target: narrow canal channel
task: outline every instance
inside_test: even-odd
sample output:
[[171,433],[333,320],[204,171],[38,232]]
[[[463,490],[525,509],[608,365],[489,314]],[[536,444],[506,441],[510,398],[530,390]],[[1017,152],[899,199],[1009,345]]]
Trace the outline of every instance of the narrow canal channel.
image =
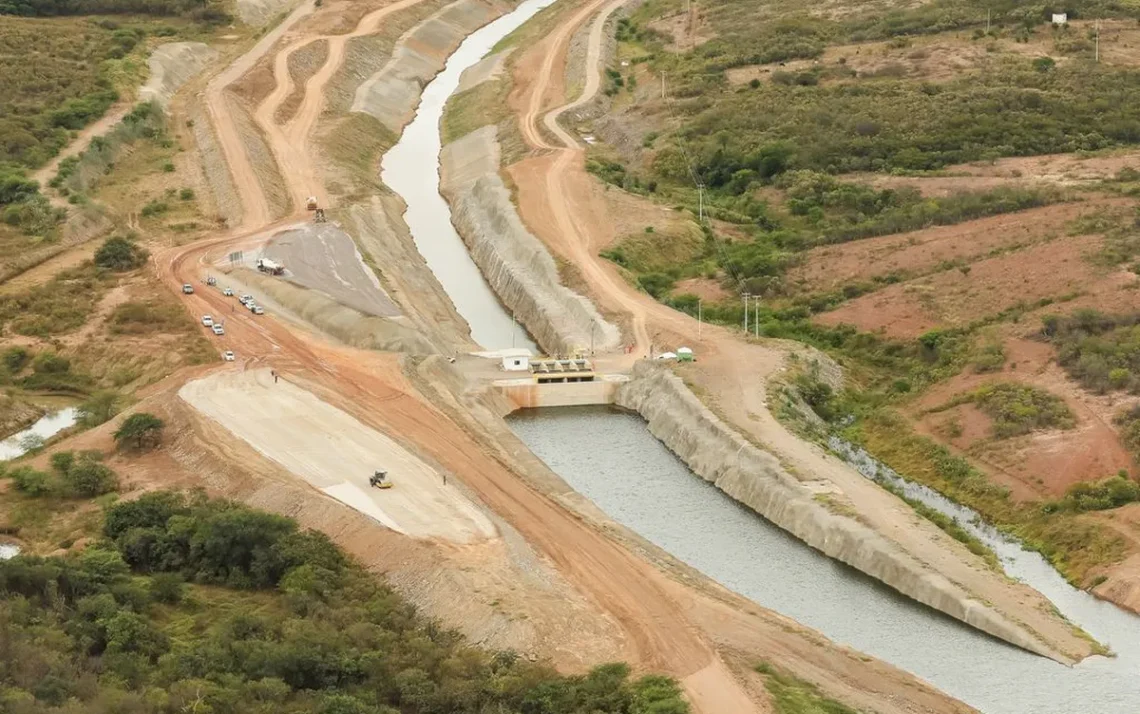
[[1113,648],[1117,658],[1092,657],[1073,669],[1028,653],[990,637],[903,596],[872,579],[813,550],[696,476],[650,433],[641,417],[605,407],[527,410],[507,418],[512,430],[550,467],[609,516],[735,592],[817,630],[836,641],[875,656],[911,672],[987,714],[1134,714],[1140,710],[1140,619],[1071,588],[1052,570],[1025,568],[1015,574],[1053,599],[1064,612],[1069,600],[1083,604],[1065,614]]
[[[882,659],[911,672],[987,714],[1134,714],[1140,711],[1140,620],[1069,587],[1050,567],[1021,556],[1014,545],[997,548],[1009,572],[1044,592],[1064,613],[1118,653],[1116,658],[1093,657],[1073,669],[1016,649],[908,599],[876,581],[809,548],[694,475],[650,433],[640,417],[609,408],[580,408],[521,412],[508,419],[522,440],[570,484],[616,520],[725,586],[758,603],[816,629],[832,639]],[[426,89],[416,117],[384,160],[382,178],[409,204],[405,218],[421,253],[471,328],[474,341],[488,349],[532,345],[529,339],[502,306],[474,264],[451,223],[448,206],[439,194],[439,123],[446,100],[457,86],[462,71],[482,58],[497,41],[555,0],[527,0],[513,12],[471,35],[448,61],[446,69]]]
[[398,193],[408,206],[404,217],[418,250],[448,294],[459,313],[469,324],[474,342],[489,350],[516,347],[536,348],[529,336],[503,307],[471,258],[465,245],[453,226],[448,205],[439,192],[439,163],[441,147],[440,123],[446,102],[458,86],[462,72],[483,58],[497,42],[556,0],[526,0],[515,9],[470,35],[449,59],[444,70],[425,88],[415,118],[406,128],[397,144],[389,150],[382,160],[381,180]]

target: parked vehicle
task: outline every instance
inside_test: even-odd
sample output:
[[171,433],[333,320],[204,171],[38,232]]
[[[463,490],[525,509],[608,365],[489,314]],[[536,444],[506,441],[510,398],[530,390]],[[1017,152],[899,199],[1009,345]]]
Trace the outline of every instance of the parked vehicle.
[[390,489],[393,485],[391,481],[388,477],[388,472],[385,470],[376,470],[373,475],[368,479],[371,487],[382,489]]
[[188,284],[183,284],[182,289],[183,294],[194,294],[194,289],[192,285],[187,283]]
[[229,297],[234,295],[233,289],[229,288],[225,288],[223,291],[223,295]]
[[217,281],[215,277],[209,276],[211,277],[208,277],[206,282],[208,286],[215,286]]
[[220,324],[216,324],[212,326],[213,333],[217,336],[221,336],[225,334],[224,328]]
[[239,301],[241,304],[246,305],[253,301],[253,297],[248,294],[244,294],[240,296]]
[[228,350],[222,353],[223,360],[230,362],[235,361],[235,354],[231,351]]
[[201,320],[202,324],[207,327],[212,327],[214,325],[212,316],[207,314],[202,316]]
[[250,310],[256,315],[263,315],[265,311],[261,306],[255,305]]

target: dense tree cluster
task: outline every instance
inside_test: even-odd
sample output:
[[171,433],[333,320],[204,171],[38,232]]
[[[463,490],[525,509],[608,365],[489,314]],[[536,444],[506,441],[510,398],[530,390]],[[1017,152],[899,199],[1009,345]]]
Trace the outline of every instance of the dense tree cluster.
[[0,621],[4,622],[5,657],[0,660],[0,708],[23,714],[63,711],[166,713],[182,712],[304,714],[514,714],[684,714],[689,711],[674,680],[653,675],[631,681],[626,664],[603,665],[584,676],[566,677],[507,652],[490,653],[468,646],[459,635],[417,615],[413,607],[351,563],[324,535],[299,530],[293,521],[227,502],[160,491],[110,508],[106,519],[104,544],[64,558],[18,557],[0,564]]

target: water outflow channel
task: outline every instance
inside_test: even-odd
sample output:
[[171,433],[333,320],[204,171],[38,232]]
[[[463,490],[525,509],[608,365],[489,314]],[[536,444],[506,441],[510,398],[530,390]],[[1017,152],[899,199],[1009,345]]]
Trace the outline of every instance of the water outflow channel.
[[471,258],[464,243],[452,224],[449,206],[440,194],[439,160],[441,148],[440,122],[446,101],[457,88],[463,71],[483,58],[497,42],[556,0],[526,0],[512,12],[501,17],[468,36],[446,63],[445,69],[425,88],[415,118],[405,129],[399,141],[382,159],[381,180],[400,195],[408,206],[405,217],[418,250],[470,327],[473,340],[486,349],[535,346],[527,334],[503,307]]
[[[597,504],[609,516],[725,586],[758,603],[824,633],[833,640],[875,656],[911,672],[987,714],[1136,714],[1140,709],[1140,620],[1067,585],[1038,555],[1025,552],[985,526],[969,526],[1001,556],[1008,573],[1029,583],[1050,598],[1059,610],[1117,653],[1117,658],[1093,657],[1072,669],[1014,648],[911,600],[872,579],[821,554],[759,517],[695,475],[653,436],[639,417],[605,407],[522,412],[508,420],[521,439],[570,485]],[[406,219],[421,254],[472,329],[473,339],[487,349],[533,345],[496,298],[451,224],[449,207],[439,194],[439,123],[447,97],[457,88],[461,72],[482,58],[498,40],[555,0],[526,0],[514,11],[471,35],[449,60],[444,71],[426,88],[416,117],[382,161],[382,179],[408,203]],[[908,493],[968,523],[973,515],[931,493],[903,484]],[[892,478],[864,455],[849,449],[843,455],[869,477]]]
[[[1072,669],[1003,643],[920,604],[803,544],[695,475],[650,433],[640,417],[604,407],[528,410],[507,418],[513,431],[560,476],[618,522],[737,593],[819,631],[831,639],[877,657],[913,673],[986,714],[1136,714],[1140,709],[1140,619],[1069,586],[1038,554],[1026,552],[985,527],[972,527],[1001,557],[1009,575],[1023,579],[1051,599],[1064,614],[1114,650],[1116,658],[1092,657]],[[877,467],[865,454],[845,453],[866,475]],[[971,517],[963,508],[934,496],[964,523]]]

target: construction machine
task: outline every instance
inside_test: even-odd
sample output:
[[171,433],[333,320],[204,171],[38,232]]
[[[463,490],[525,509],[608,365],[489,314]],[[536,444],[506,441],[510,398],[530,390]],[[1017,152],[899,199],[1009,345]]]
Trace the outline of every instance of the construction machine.
[[317,210],[318,206],[318,201],[316,196],[309,196],[306,203],[307,210],[312,211]]
[[376,470],[369,480],[370,486],[381,489],[387,489],[392,488],[393,484],[388,478],[388,472],[384,470]]
[[314,222],[318,223],[322,223],[326,222],[325,212],[323,208],[315,208]]

